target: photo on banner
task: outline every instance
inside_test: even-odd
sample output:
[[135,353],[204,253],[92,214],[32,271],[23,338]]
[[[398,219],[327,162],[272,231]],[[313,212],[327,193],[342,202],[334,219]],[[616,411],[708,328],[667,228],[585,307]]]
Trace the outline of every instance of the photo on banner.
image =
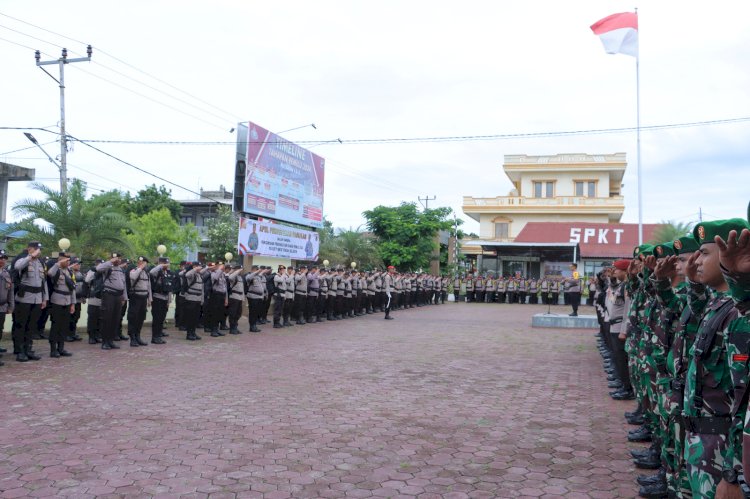
[[252,255],[292,259],[297,260],[315,261],[318,259],[320,243],[319,234],[315,232],[282,225],[270,222],[241,217],[240,221],[238,241],[238,254],[243,255]]

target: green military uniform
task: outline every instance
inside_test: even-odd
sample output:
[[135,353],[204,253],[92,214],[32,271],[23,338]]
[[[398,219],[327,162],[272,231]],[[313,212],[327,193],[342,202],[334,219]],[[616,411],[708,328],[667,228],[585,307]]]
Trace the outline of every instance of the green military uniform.
[[[733,466],[738,459],[731,454],[736,452],[729,444],[729,437],[734,394],[732,383],[732,371],[727,353],[731,341],[727,336],[728,326],[739,315],[728,293],[707,288],[701,284],[691,282],[691,287],[698,298],[689,302],[692,313],[701,317],[696,339],[690,350],[690,361],[687,372],[684,401],[684,417],[686,429],[685,450],[684,454],[693,497],[713,498],[725,464]],[[716,235],[726,238],[729,231],[746,228],[748,224],[741,218],[698,224],[694,231],[694,236],[699,245],[712,244]]]

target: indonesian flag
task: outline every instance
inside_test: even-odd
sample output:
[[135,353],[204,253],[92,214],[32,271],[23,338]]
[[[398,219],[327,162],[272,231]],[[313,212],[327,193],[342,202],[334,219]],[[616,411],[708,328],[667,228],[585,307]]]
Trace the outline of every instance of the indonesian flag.
[[638,20],[637,13],[629,12],[625,12],[611,15],[598,21],[591,26],[592,31],[599,36],[605,49],[608,54],[616,54],[620,53],[636,57],[638,57]]

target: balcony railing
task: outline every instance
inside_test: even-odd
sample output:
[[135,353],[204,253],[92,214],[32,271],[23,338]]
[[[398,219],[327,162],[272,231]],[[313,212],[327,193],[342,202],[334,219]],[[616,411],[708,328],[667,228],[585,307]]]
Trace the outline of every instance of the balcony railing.
[[573,196],[564,196],[549,198],[535,198],[515,196],[500,196],[489,198],[463,197],[463,207],[481,206],[494,207],[520,207],[524,206],[533,207],[541,207],[545,206],[556,207],[599,206],[605,208],[610,207],[615,208],[624,206],[624,197],[618,196],[605,198]]

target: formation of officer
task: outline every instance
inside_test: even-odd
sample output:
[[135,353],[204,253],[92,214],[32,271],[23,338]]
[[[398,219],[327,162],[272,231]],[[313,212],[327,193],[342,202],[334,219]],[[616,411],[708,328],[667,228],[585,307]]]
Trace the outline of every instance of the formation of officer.
[[[565,289],[565,304],[571,303],[571,297],[577,298],[572,316],[577,315],[578,305],[580,301],[580,278],[573,269],[573,275],[568,278],[557,276],[545,276],[540,279],[512,276],[496,277],[486,274],[459,276],[454,277],[452,282],[456,302],[527,304],[558,304],[560,297],[560,290]],[[578,281],[578,287],[574,286]]]
[[632,259],[619,260],[596,277],[594,301],[600,318],[599,346],[614,400],[637,400],[636,410],[624,413],[628,423],[639,426],[627,434],[630,442],[652,442],[650,447],[630,451],[637,468],[657,470],[655,474],[638,476],[641,497],[679,497],[712,498],[750,497],[750,489],[745,482],[744,471],[750,470],[750,420],[747,406],[750,393],[750,223],[740,218],[699,223],[691,235],[654,245],[642,245],[635,248]]

